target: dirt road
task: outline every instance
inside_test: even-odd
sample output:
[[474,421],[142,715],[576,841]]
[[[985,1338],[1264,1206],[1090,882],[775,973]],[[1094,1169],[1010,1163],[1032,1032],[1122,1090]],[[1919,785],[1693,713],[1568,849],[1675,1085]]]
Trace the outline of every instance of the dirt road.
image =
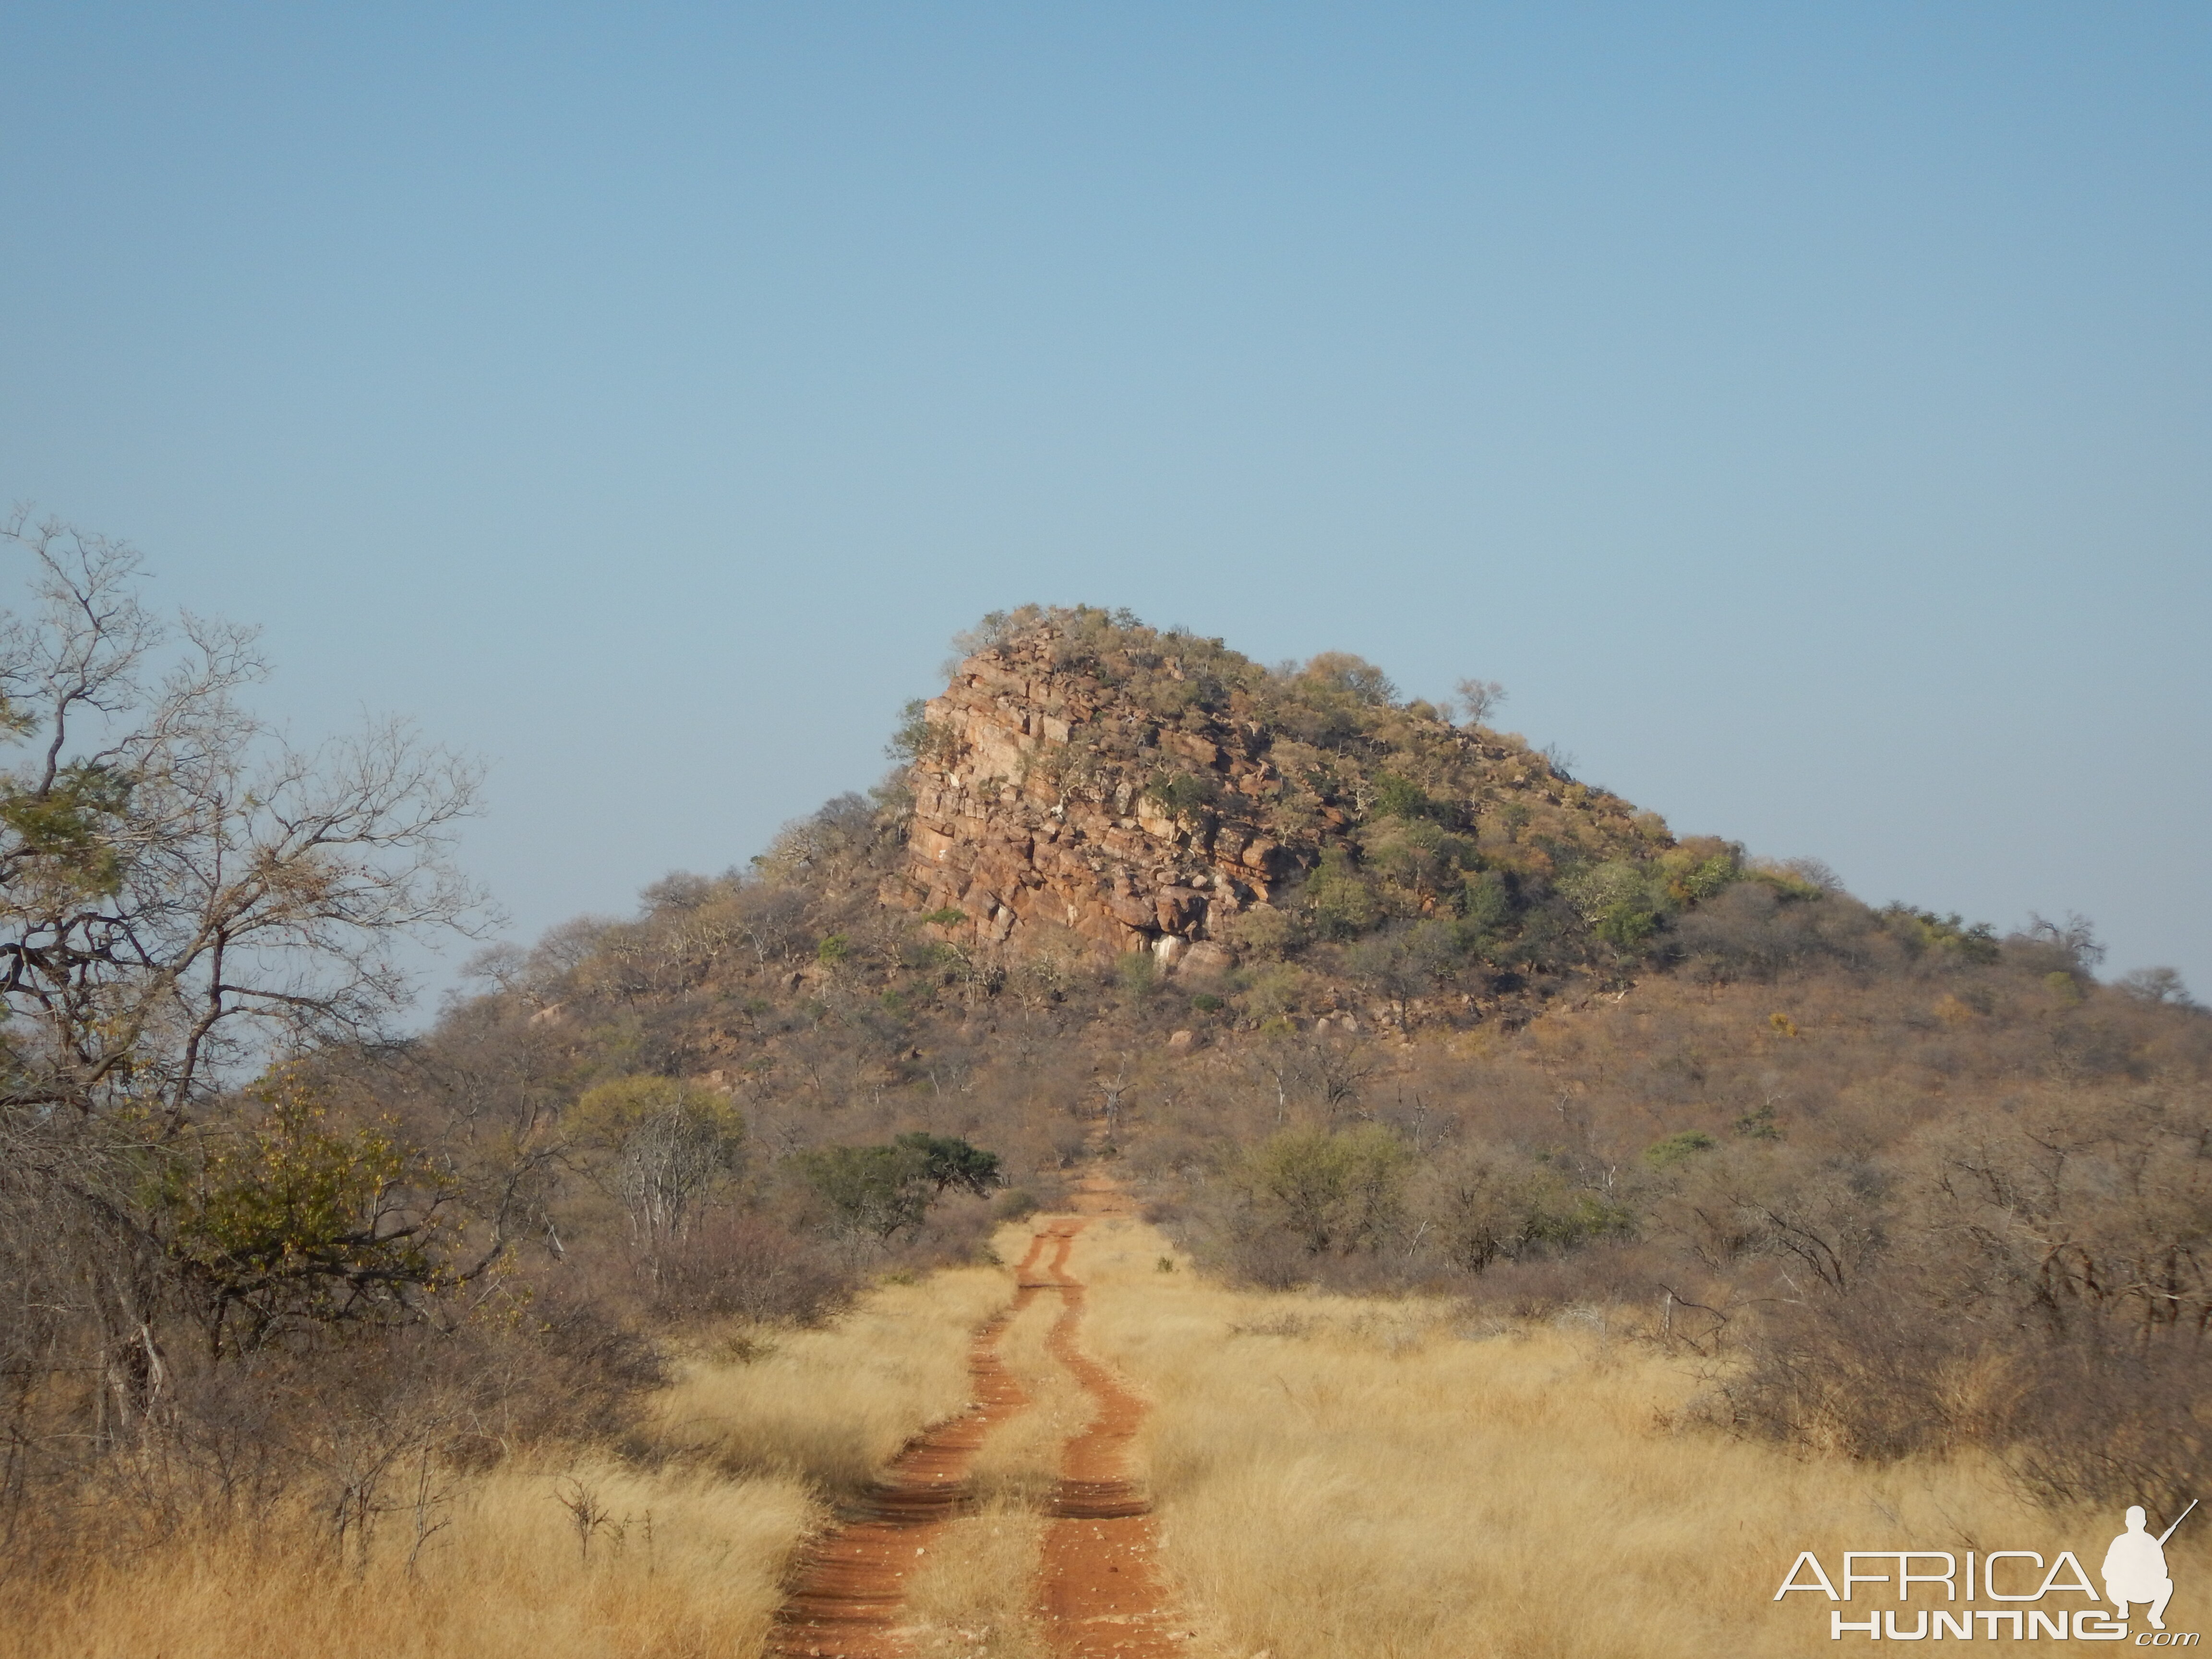
[[[1098,1407],[1091,1422],[1066,1443],[1040,1565],[1039,1611],[1054,1651],[1069,1656],[1126,1656],[1127,1659],[1149,1659],[1180,1651],[1156,1565],[1156,1540],[1148,1503],[1127,1474],[1129,1445],[1144,1419],[1145,1403],[1079,1346],[1085,1287],[1069,1279],[1057,1286],[1064,1304],[1048,1339],[1048,1349],[1075,1376]],[[1066,1223],[1072,1234],[1083,1224]]]
[[996,1354],[999,1341],[1011,1321],[1039,1294],[1054,1293],[1062,1302],[1047,1346],[1095,1402],[1094,1416],[1064,1444],[1042,1553],[1035,1609],[1053,1650],[1076,1659],[1154,1659],[1183,1651],[1156,1567],[1156,1543],[1147,1502],[1127,1472],[1129,1446],[1145,1417],[1145,1403],[1081,1346],[1085,1287],[1066,1271],[1070,1251],[1091,1215],[1122,1212],[1126,1205],[1110,1182],[1094,1179],[1078,1193],[1079,1215],[1043,1218],[1016,1272],[1013,1304],[977,1332],[969,1356],[974,1402],[963,1414],[921,1434],[902,1452],[846,1522],[810,1549],[766,1647],[773,1659],[902,1659],[909,1651],[902,1621],[907,1579],[937,1534],[969,1498],[968,1471],[988,1434],[1028,1405],[1027,1396]]
[[[1041,1231],[1016,1270],[1018,1286],[1012,1304],[978,1330],[969,1352],[972,1403],[963,1414],[924,1431],[895,1458],[877,1486],[854,1506],[850,1520],[812,1545],[801,1563],[794,1588],[779,1613],[764,1651],[774,1659],[901,1659],[908,1650],[899,1626],[907,1578],[919,1557],[968,1499],[967,1471],[990,1431],[1027,1406],[1029,1398],[997,1357],[997,1346],[1009,1323],[1048,1284],[1033,1273],[1051,1238]],[[1068,1242],[1060,1240],[1057,1254],[1064,1261]]]

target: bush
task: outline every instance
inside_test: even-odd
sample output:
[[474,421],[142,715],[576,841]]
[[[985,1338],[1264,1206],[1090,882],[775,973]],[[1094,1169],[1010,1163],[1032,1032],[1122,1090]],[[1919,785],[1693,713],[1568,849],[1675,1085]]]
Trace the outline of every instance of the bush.
[[815,1321],[847,1301],[857,1288],[856,1274],[823,1248],[762,1217],[726,1213],[709,1218],[665,1253],[651,1304],[660,1316],[680,1321],[732,1315],[751,1320]]
[[1246,1160],[1243,1179],[1263,1226],[1282,1229],[1310,1255],[1346,1254],[1373,1247],[1395,1228],[1402,1215],[1404,1185],[1413,1158],[1409,1149],[1388,1130],[1371,1125],[1341,1132],[1294,1130],[1279,1133],[1254,1149]]
[[1446,1260],[1465,1273],[1481,1273],[1499,1261],[1520,1261],[1574,1250],[1595,1241],[1625,1237],[1633,1230],[1634,1217],[1628,1208],[1601,1194],[1575,1188],[1557,1167],[1489,1149],[1474,1148],[1431,1168],[1418,1192],[1417,1208]]
[[1701,1131],[1686,1131],[1667,1136],[1647,1148],[1643,1155],[1645,1162],[1654,1170],[1667,1170],[1701,1152],[1712,1150],[1717,1145],[1711,1136]]
[[1283,909],[1261,904],[1239,913],[1229,919],[1221,930],[1227,942],[1243,955],[1265,960],[1279,960],[1296,949],[1302,939],[1297,919]]
[[1115,968],[1115,981],[1123,997],[1133,1003],[1148,1000],[1158,988],[1161,978],[1158,960],[1149,951],[1137,950],[1124,953],[1116,961]]
[[826,1147],[799,1154],[794,1160],[801,1179],[823,1206],[833,1231],[888,1243],[899,1234],[919,1234],[933,1202],[952,1190],[984,1197],[1001,1182],[1000,1158],[959,1139],[916,1132],[900,1135],[890,1145]]
[[924,1157],[914,1149],[895,1146],[829,1146],[799,1154],[794,1161],[804,1182],[823,1207],[832,1231],[887,1243],[898,1233],[917,1233],[925,1221],[933,1193]]

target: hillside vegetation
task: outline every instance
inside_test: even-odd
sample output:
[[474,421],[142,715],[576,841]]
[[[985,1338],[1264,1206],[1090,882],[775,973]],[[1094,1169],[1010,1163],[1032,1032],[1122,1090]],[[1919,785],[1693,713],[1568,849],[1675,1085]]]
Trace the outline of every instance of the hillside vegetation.
[[[226,731],[228,692],[132,669],[101,694],[149,737],[70,758],[69,665],[124,649],[83,592],[130,574],[47,544],[49,646],[19,634],[10,706],[27,742],[0,808],[15,969],[1,1175],[0,1552],[17,1606],[45,1611],[89,1569],[220,1537],[274,1535],[368,1582],[439,1549],[499,1548],[498,1492],[597,1480],[671,1515],[700,1478],[756,1481],[779,1516],[753,1552],[769,1583],[818,1501],[853,1489],[927,1413],[927,1389],[778,1404],[738,1378],[846,1331],[868,1289],[984,1258],[994,1226],[1061,1201],[1079,1170],[1106,1158],[1196,1268],[1249,1294],[1421,1295],[1458,1332],[1566,1317],[1695,1379],[1663,1402],[1679,1445],[1769,1443],[1866,1469],[1963,1455],[2038,1504],[2141,1499],[2170,1517],[2212,1471],[2200,1382],[2212,1309],[2212,1020],[2166,973],[2105,984],[2088,927],[2073,919],[2005,937],[1953,915],[1858,901],[1817,864],[1761,862],[1725,840],[1685,838],[1487,723],[1496,689],[1472,684],[1473,712],[1401,700],[1378,669],[1342,654],[1276,668],[1099,610],[1019,611],[986,621],[943,697],[910,710],[890,779],[793,823],[744,868],[656,882],[630,917],[578,919],[527,948],[490,949],[428,1031],[391,1035],[386,957],[345,941],[467,918],[440,841],[471,780],[372,746],[325,807],[325,842],[266,845],[282,883],[210,887],[191,862],[192,826],[238,802],[168,743],[185,714]],[[191,916],[262,932],[254,985],[196,955]],[[159,917],[179,943],[150,963],[121,947]],[[984,1294],[942,1312],[953,1356]],[[672,1428],[669,1402],[690,1398],[709,1427]],[[259,1022],[276,1042],[209,1047]]]

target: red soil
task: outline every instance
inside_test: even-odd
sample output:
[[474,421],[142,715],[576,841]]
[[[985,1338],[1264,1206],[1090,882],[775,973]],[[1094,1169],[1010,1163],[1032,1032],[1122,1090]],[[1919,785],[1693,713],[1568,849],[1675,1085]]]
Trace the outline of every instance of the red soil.
[[[1058,1286],[1064,1307],[1048,1339],[1048,1346],[1098,1403],[1097,1416],[1064,1447],[1059,1485],[1042,1552],[1038,1610],[1055,1651],[1074,1656],[1121,1656],[1123,1659],[1157,1659],[1182,1651],[1156,1565],[1156,1538],[1148,1501],[1126,1473],[1128,1449],[1146,1411],[1143,1401],[1077,1344],[1085,1293],[1082,1285],[1063,1276]],[[1121,1211],[1120,1194],[1102,1182],[1087,1184],[1078,1202],[1094,1213]],[[1055,1232],[1070,1240],[1085,1224],[1079,1220],[1054,1224]]]
[[[1066,1272],[1066,1258],[1086,1219],[1066,1217],[1045,1223],[1017,1268],[1013,1305],[979,1329],[970,1352],[975,1402],[963,1415],[923,1433],[904,1449],[844,1524],[810,1549],[766,1645],[770,1659],[902,1659],[909,1650],[899,1621],[908,1571],[968,1497],[966,1473],[988,1431],[1027,1404],[1027,1397],[996,1356],[997,1343],[1012,1318],[1042,1290],[1059,1292],[1063,1304],[1047,1344],[1098,1404],[1096,1416],[1066,1444],[1042,1549],[1036,1607],[1054,1650],[1074,1658],[1158,1659],[1182,1651],[1155,1566],[1156,1541],[1147,1502],[1125,1472],[1128,1449],[1146,1412],[1143,1401],[1077,1343],[1085,1292]],[[1087,1214],[1122,1212],[1127,1205],[1109,1181],[1084,1182],[1076,1203]]]
[[[1007,1325],[1044,1285],[1030,1278],[1048,1237],[1040,1232],[1017,1270],[1018,1287],[1012,1304],[979,1328],[969,1353],[974,1401],[963,1414],[927,1431],[900,1451],[877,1485],[852,1507],[848,1522],[816,1541],[801,1561],[794,1589],[781,1609],[764,1650],[772,1659],[899,1659],[908,1651],[898,1623],[908,1571],[968,1497],[965,1474],[989,1431],[1028,1404],[1028,1397],[998,1358],[995,1348]],[[1068,1243],[1060,1240],[1057,1259],[1064,1261]]]

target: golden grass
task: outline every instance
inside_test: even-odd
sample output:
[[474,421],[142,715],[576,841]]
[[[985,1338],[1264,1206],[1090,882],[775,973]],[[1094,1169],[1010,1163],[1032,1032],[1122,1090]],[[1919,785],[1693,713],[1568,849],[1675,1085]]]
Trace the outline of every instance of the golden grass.
[[1042,1509],[1054,1491],[1063,1444],[1086,1425],[1095,1407],[1090,1397],[1046,1347],[1048,1334],[1062,1311],[1061,1297],[1049,1291],[1041,1292],[1005,1332],[998,1354],[1030,1398],[1025,1409],[992,1434],[977,1455],[970,1473],[976,1492],[981,1498]]
[[[1077,1244],[1072,1269],[1092,1285],[1086,1340],[1155,1401],[1145,1441],[1167,1567],[1200,1628],[1229,1653],[1286,1659],[1441,1659],[1619,1655],[1657,1659],[1832,1652],[1825,1598],[1772,1595],[1799,1549],[1814,1549],[1833,1574],[1844,1548],[2073,1548],[2095,1573],[2116,1515],[2055,1516],[2025,1504],[1980,1463],[1911,1464],[1877,1472],[1667,1425],[1699,1385],[1654,1349],[1571,1322],[1469,1338],[1443,1303],[1231,1292],[1183,1273],[1157,1272],[1163,1242],[1153,1230],[1119,1220],[1095,1223]],[[2212,1583],[2212,1551],[2175,1540],[2173,1630],[2199,1629]]]
[[738,1333],[722,1353],[742,1346],[765,1345],[757,1357],[734,1364],[710,1346],[680,1366],[675,1383],[658,1399],[650,1432],[656,1444],[731,1474],[786,1473],[841,1491],[863,1486],[922,1425],[957,1413],[969,1399],[969,1350],[973,1329],[1012,1298],[1011,1278],[1003,1269],[981,1267],[942,1271],[917,1284],[883,1285],[835,1324],[817,1330]]
[[1044,1522],[1037,1510],[1016,1499],[986,1499],[978,1512],[951,1522],[939,1532],[909,1583],[906,1614],[912,1646],[919,1655],[960,1655],[968,1659],[1043,1659],[1047,1652],[1034,1613],[1035,1587]]
[[[1658,1351],[1586,1322],[1473,1326],[1448,1304],[1233,1291],[1156,1264],[1169,1251],[1158,1232],[1127,1219],[1096,1219],[1077,1243],[1071,1267],[1091,1287],[1083,1339],[1155,1402],[1139,1449],[1155,1497],[1163,1560],[1203,1653],[1291,1659],[1534,1659],[1594,1655],[1681,1659],[1831,1652],[1825,1599],[1771,1597],[1798,1549],[1815,1549],[1832,1571],[1844,1548],[2073,1548],[2094,1570],[2116,1517],[2036,1511],[1978,1462],[1909,1464],[1885,1470],[1808,1459],[1674,1425],[1699,1382]],[[860,1484],[921,1426],[964,1404],[969,1333],[1012,1292],[1004,1271],[969,1268],[880,1291],[829,1329],[747,1337],[688,1362],[647,1425],[660,1462],[518,1461],[463,1485],[411,1573],[404,1516],[390,1518],[364,1572],[342,1571],[312,1525],[188,1536],[128,1560],[90,1563],[62,1590],[0,1585],[0,1655],[23,1659],[738,1659],[757,1654],[791,1554],[825,1516],[821,1492]],[[911,1578],[908,1618],[916,1655],[1043,1659],[1033,1603],[1043,1498],[1090,1403],[1043,1346],[1060,1299],[1042,1294],[1007,1329],[1000,1352],[1033,1401],[987,1442],[975,1470],[982,1509],[938,1531]],[[2168,1626],[2200,1629],[2212,1580],[2211,1528],[2169,1547],[2179,1586]],[[605,1516],[585,1548],[562,1498],[583,1489]],[[1009,1260],[1026,1244],[1026,1228],[1000,1236]]]
[[[1012,1291],[1005,1272],[975,1267],[880,1290],[824,1330],[741,1334],[773,1348],[746,1364],[702,1356],[684,1364],[646,1429],[660,1462],[525,1458],[460,1484],[411,1573],[405,1561],[414,1538],[405,1516],[387,1517],[359,1575],[341,1567],[314,1517],[288,1510],[259,1527],[180,1535],[153,1551],[112,1561],[88,1561],[64,1587],[0,1583],[0,1652],[9,1659],[742,1659],[758,1653],[792,1553],[826,1516],[818,1492],[860,1483],[926,1423],[958,1411],[967,1400],[969,1334]],[[585,1549],[564,1496],[582,1492],[605,1514]]]
[[[1029,1405],[988,1437],[969,1469],[979,1511],[952,1522],[937,1536],[909,1586],[908,1615],[914,1649],[919,1655],[959,1654],[975,1659],[1042,1659],[1046,1651],[1035,1616],[1036,1582],[1047,1505],[1054,1486],[1061,1447],[1087,1420],[1092,1408],[1089,1398],[1046,1347],[1047,1336],[1062,1309],[1059,1296],[1043,1291],[1015,1317],[1000,1338],[997,1355],[1028,1396]],[[1034,1229],[1027,1223],[1002,1230],[994,1246],[1005,1261],[1019,1261]]]
[[[461,1659],[461,1656],[540,1655],[576,1659],[756,1652],[779,1598],[778,1574],[817,1510],[800,1483],[781,1478],[733,1481],[702,1471],[646,1474],[598,1462],[565,1469],[509,1468],[469,1483],[410,1575],[398,1539],[359,1575],[337,1567],[310,1517],[291,1516],[293,1527],[209,1533],[174,1540],[147,1556],[88,1564],[64,1593],[0,1597],[0,1652],[46,1659],[286,1659],[309,1655],[354,1659]],[[610,1511],[586,1556],[557,1492],[575,1492],[579,1481]]]

